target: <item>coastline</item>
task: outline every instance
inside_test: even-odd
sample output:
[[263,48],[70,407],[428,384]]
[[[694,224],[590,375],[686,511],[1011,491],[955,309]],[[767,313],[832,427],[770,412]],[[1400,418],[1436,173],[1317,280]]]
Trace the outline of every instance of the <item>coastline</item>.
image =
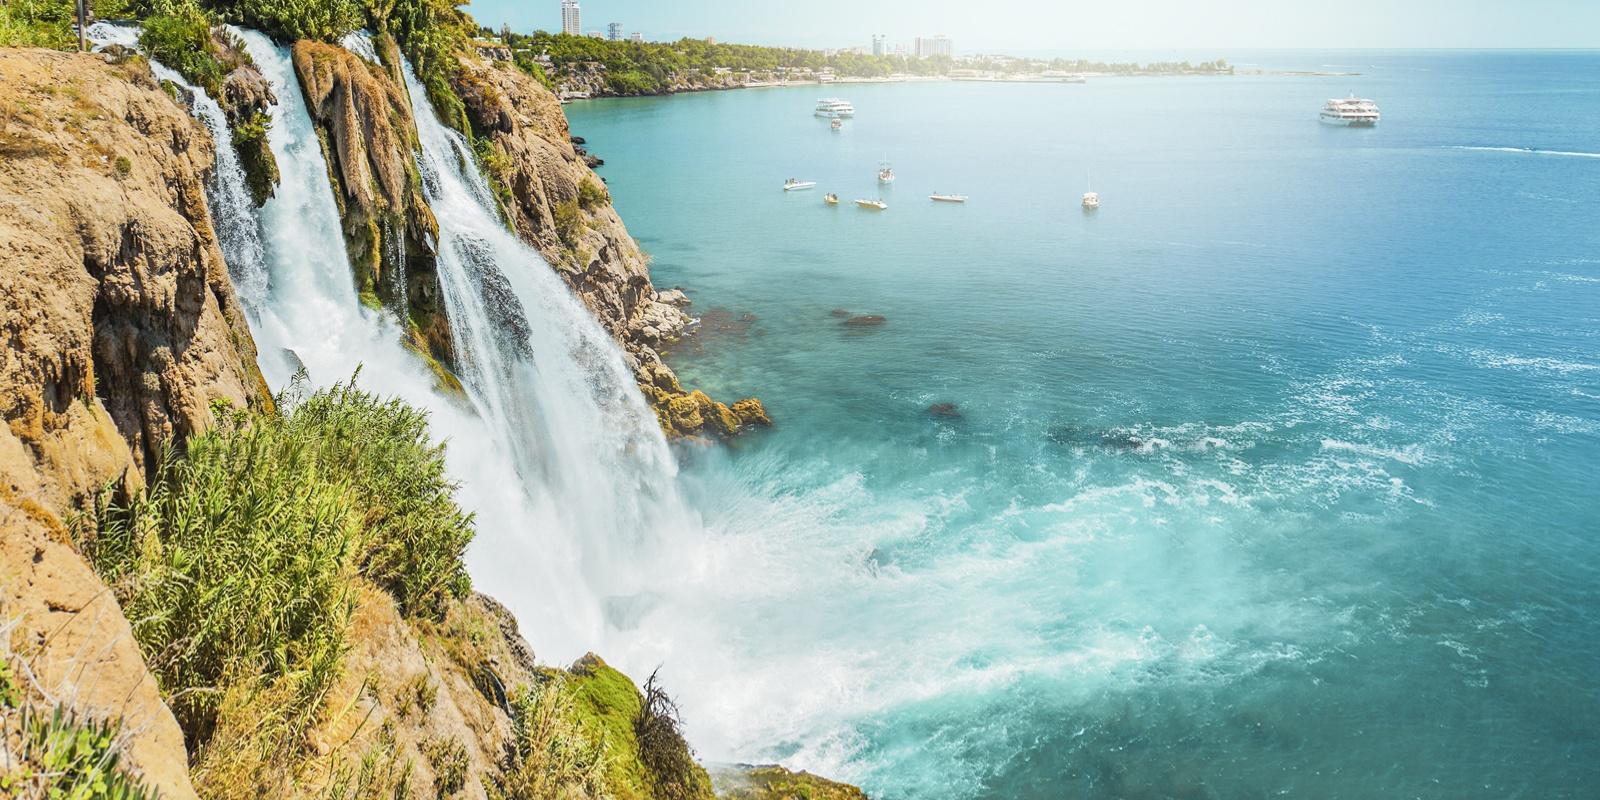
[[1114,72],[1092,72],[1077,74],[1070,78],[1041,77],[1028,75],[985,76],[934,76],[900,75],[884,77],[838,77],[829,81],[809,80],[756,81],[715,85],[690,85],[659,92],[641,93],[620,93],[607,90],[593,91],[570,91],[563,89],[556,92],[562,103],[630,97],[662,97],[682,94],[753,89],[789,88],[805,86],[870,85],[924,83],[1032,84],[1047,85],[1079,85],[1104,79],[1239,77],[1314,78],[1359,77],[1364,73],[1355,72],[1246,69],[1236,69],[1230,72],[1170,71]]

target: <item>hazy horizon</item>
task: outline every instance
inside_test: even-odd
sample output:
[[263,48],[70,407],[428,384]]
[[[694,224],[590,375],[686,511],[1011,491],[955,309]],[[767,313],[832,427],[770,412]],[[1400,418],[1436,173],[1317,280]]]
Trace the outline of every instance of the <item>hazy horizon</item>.
[[[915,36],[949,35],[958,53],[1005,51],[1121,50],[1432,49],[1600,49],[1600,4],[1589,0],[1531,0],[1520,4],[1491,0],[1421,0],[1396,8],[1384,0],[1351,0],[1343,3],[1291,4],[1266,0],[1215,0],[1206,4],[1173,0],[1137,0],[1115,6],[1035,0],[1001,0],[982,4],[964,0],[885,0],[867,9],[847,0],[752,4],[730,0],[682,0],[669,4],[648,0],[582,0],[584,31],[602,31],[613,21],[652,40],[713,36],[722,41],[815,48],[869,46],[873,34],[885,34],[890,45],[909,44]],[[560,30],[560,0],[475,0],[466,8],[482,24],[497,28],[506,23],[517,31]]]

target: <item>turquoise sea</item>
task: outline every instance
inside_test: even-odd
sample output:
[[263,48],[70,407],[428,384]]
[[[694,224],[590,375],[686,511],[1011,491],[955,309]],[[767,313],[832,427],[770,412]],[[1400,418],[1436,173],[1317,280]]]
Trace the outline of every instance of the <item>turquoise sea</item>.
[[[568,107],[662,287],[683,286],[702,326],[669,356],[685,381],[723,398],[762,396],[778,425],[729,449],[685,448],[679,458],[708,536],[636,630],[620,630],[611,652],[660,653],[700,754],[711,760],[776,761],[855,781],[877,798],[1572,798],[1600,796],[1600,52],[1307,52],[1220,55],[1269,67],[1360,72],[1358,77],[1106,78],[1079,85],[892,84],[756,90],[579,103]],[[1352,92],[1377,100],[1385,117],[1377,130],[1332,129],[1316,122],[1323,100]],[[838,134],[810,113],[819,94],[844,95],[859,111]],[[884,316],[882,326],[846,327],[833,310]],[[1085,215],[1077,201],[1091,179],[1104,208]],[[971,195],[964,207],[930,203],[933,190]],[[819,181],[816,192],[782,193],[786,177]],[[873,174],[890,160],[900,179],[880,192]],[[849,202],[882,194],[890,209],[874,214]]]

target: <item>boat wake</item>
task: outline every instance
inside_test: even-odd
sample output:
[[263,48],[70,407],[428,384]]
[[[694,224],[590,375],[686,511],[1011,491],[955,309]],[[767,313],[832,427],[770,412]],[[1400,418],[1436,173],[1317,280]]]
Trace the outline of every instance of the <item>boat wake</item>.
[[1443,149],[1480,152],[1493,152],[1532,155],[1586,158],[1593,158],[1600,159],[1600,153],[1576,151],[1564,151],[1529,148],[1486,146],[1444,146]]

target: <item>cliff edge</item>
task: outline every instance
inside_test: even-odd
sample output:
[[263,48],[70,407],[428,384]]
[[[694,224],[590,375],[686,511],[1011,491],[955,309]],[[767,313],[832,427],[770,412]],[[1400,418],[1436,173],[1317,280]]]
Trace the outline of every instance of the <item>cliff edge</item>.
[[711,399],[703,392],[686,390],[659,355],[659,348],[682,335],[691,317],[652,286],[648,259],[628,232],[602,182],[574,148],[568,123],[557,98],[549,90],[507,62],[463,54],[450,82],[462,101],[475,136],[487,142],[490,153],[483,165],[500,192],[502,208],[515,231],[536,248],[623,346],[637,380],[667,433],[674,435],[712,434],[726,437],[747,426],[772,424],[758,400],[750,397],[731,406]]

